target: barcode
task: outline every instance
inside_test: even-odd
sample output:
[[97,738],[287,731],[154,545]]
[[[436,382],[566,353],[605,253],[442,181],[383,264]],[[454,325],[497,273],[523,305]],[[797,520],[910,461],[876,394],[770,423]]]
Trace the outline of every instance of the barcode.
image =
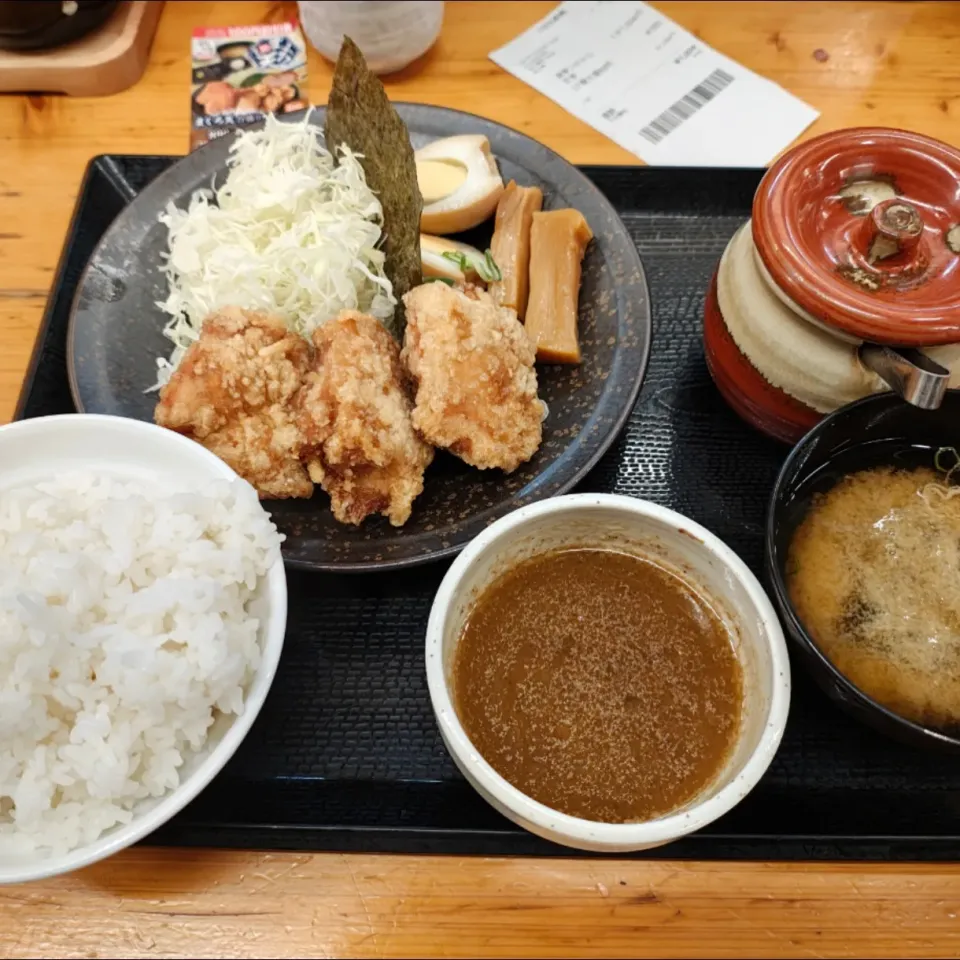
[[640,130],[641,135],[654,144],[659,142],[733,82],[734,77],[719,67],[688,93],[647,125]]

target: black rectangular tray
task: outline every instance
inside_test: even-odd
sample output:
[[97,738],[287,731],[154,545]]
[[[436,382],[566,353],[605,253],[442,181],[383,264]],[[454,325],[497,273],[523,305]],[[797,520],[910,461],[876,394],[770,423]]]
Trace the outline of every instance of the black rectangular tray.
[[[443,748],[432,715],[421,656],[430,602],[447,564],[440,564],[404,573],[342,577],[291,572],[289,625],[282,664],[262,714],[234,759],[198,799],[150,840],[157,843],[263,848],[533,855],[569,853],[514,826],[489,807],[463,780]],[[761,171],[592,167],[585,171],[615,204],[644,261],[654,308],[654,346],[643,390],[624,433],[581,487],[642,497],[672,507],[702,523],[731,545],[757,573],[761,572],[763,523],[768,493],[787,450],[750,430],[723,404],[706,371],[701,344],[702,304],[712,271],[729,237],[746,217]],[[890,743],[846,718],[796,669],[790,720],[779,754],[759,786],[735,810],[704,832],[643,856],[770,859],[956,859],[960,853],[960,762]],[[67,383],[65,342],[70,306],[80,271],[113,217],[174,158],[105,155],[90,162],[16,415],[23,418],[74,411]]]

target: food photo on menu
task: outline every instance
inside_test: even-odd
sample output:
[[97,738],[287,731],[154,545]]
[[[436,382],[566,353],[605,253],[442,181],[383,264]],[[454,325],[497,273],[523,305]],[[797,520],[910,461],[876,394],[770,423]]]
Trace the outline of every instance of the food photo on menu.
[[[0,76],[49,77],[48,112],[134,110],[139,91],[178,100],[179,140],[161,106],[142,150],[126,129],[90,148],[62,252],[0,435],[0,884],[71,884],[163,847],[261,857],[268,898],[298,876],[270,878],[275,850],[309,871],[323,852],[368,857],[382,854],[501,858],[574,857],[598,870],[650,856],[682,861],[864,859],[878,848],[949,860],[960,736],[960,148],[937,127],[838,124],[788,89],[789,71],[754,72],[648,3],[0,4]],[[577,167],[533,114],[550,111],[598,149]],[[32,173],[0,168],[0,242],[10,224]],[[624,896],[625,878],[590,881],[601,901]],[[484,83],[515,98],[512,118],[478,92]],[[517,18],[509,30],[479,29],[487,9]],[[831,53],[816,47],[809,70],[829,68]],[[314,955],[297,933],[284,950]],[[19,291],[40,274],[24,260]]]

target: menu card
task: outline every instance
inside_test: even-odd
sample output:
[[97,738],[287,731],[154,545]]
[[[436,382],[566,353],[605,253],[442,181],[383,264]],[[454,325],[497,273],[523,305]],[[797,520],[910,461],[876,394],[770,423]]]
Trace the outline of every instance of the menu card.
[[661,165],[747,167],[764,166],[816,119],[819,112],[778,86],[716,51],[649,5],[638,0],[581,0],[563,3],[537,24],[490,56],[493,61],[648,163]]
[[306,109],[308,105],[305,89],[307,70],[306,43],[295,21],[254,26],[199,28],[192,33],[191,149],[241,128],[261,122],[268,113],[290,113]]

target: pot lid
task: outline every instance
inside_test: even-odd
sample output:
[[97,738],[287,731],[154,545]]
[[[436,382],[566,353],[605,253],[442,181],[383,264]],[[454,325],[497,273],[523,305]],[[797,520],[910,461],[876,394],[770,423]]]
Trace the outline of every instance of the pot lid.
[[774,164],[763,177],[753,201],[753,231],[757,252],[771,279],[794,304],[824,325],[850,337],[890,344],[918,346],[960,342],[960,151],[938,141],[908,131],[880,128],[855,128],[829,133],[799,145]]

